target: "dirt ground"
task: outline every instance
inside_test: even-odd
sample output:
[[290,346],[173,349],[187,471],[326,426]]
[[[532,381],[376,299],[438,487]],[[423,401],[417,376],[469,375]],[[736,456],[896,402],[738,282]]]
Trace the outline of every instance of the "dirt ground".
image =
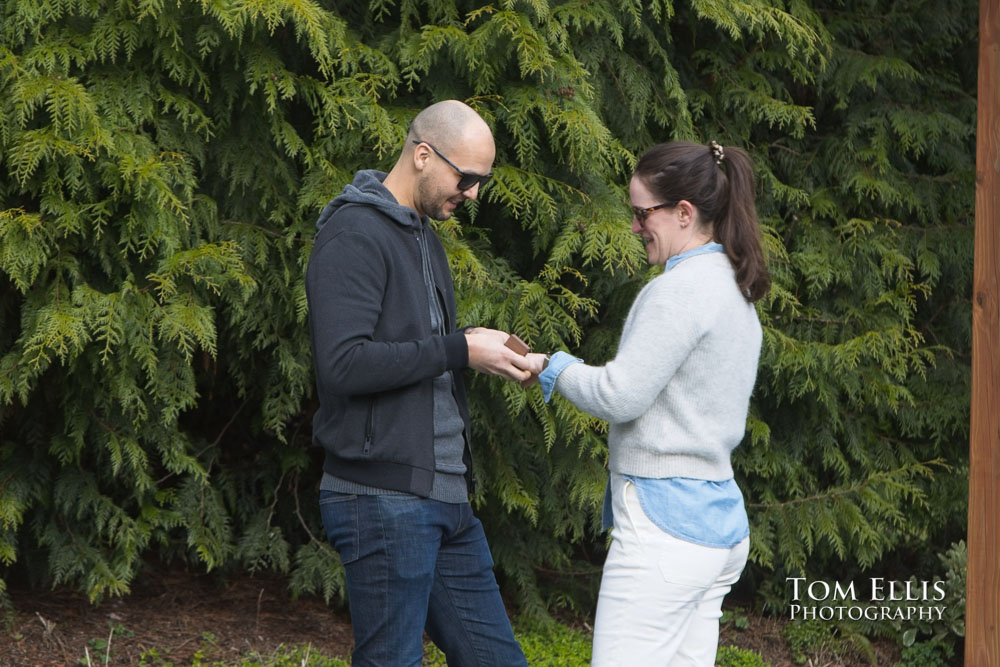
[[254,652],[266,657],[279,646],[310,645],[327,656],[348,656],[352,643],[348,613],[329,607],[319,598],[301,597],[293,601],[283,580],[270,575],[222,582],[211,576],[198,576],[174,570],[153,573],[134,583],[130,596],[107,600],[95,608],[79,593],[64,591],[41,592],[10,589],[15,615],[0,638],[0,666],[23,667],[85,664],[88,651],[93,665],[102,664],[110,649],[109,665],[136,665],[147,650],[155,649],[160,657],[176,665],[188,664],[199,650],[204,659],[236,662]]
[[[328,656],[348,657],[352,643],[349,618],[345,610],[329,607],[320,599],[310,597],[290,598],[285,581],[270,575],[221,581],[214,577],[175,570],[153,571],[135,582],[130,596],[107,600],[95,608],[79,593],[62,590],[40,592],[19,589],[11,582],[10,596],[15,608],[7,613],[6,630],[0,634],[0,666],[25,667],[86,664],[88,652],[92,664],[127,665],[136,665],[147,651],[155,649],[159,658],[180,666],[191,662],[197,651],[204,660],[219,660],[231,665],[255,653],[266,658],[280,646],[307,646]],[[738,629],[729,624],[723,627],[720,645],[733,645],[758,651],[774,667],[797,667],[781,633],[783,620],[748,615],[748,628]],[[818,655],[810,657],[807,667],[871,665],[867,660]],[[893,645],[874,645],[879,665],[892,665],[899,657]]]

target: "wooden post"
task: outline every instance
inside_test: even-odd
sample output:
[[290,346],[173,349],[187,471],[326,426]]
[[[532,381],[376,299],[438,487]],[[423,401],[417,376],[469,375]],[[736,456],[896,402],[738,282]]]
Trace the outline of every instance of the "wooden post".
[[967,587],[965,664],[970,667],[994,667],[1000,665],[1000,201],[1000,50],[1000,1],[980,0],[979,35],[978,102],[973,305],[973,332]]

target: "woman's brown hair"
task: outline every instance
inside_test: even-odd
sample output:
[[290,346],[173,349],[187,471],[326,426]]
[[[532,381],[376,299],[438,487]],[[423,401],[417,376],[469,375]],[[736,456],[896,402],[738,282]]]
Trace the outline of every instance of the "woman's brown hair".
[[712,224],[714,239],[722,245],[734,269],[738,286],[748,301],[755,302],[765,295],[770,287],[770,279],[761,244],[760,231],[754,203],[754,180],[750,156],[739,147],[699,144],[679,141],[659,144],[646,151],[639,160],[634,175],[640,179],[650,192],[663,202],[686,200],[697,208],[702,222]]

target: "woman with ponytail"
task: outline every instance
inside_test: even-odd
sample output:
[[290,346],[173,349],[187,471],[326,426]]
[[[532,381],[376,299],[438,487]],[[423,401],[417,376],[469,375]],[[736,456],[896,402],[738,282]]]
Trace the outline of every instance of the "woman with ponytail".
[[709,146],[679,141],[657,145],[641,156],[630,184],[633,232],[641,236],[650,262],[666,269],[640,291],[627,316],[615,358],[603,366],[591,366],[566,353],[529,355],[547,402],[555,389],[582,410],[609,422],[609,484],[605,502],[605,525],[613,525],[611,545],[604,568],[596,615],[592,666],[714,665],[722,600],[741,574],[749,552],[749,527],[742,495],[732,476],[731,453],[744,437],[750,396],[755,380],[763,333],[753,303],[767,293],[770,284],[755,210],[752,165],[746,151],[712,142]]

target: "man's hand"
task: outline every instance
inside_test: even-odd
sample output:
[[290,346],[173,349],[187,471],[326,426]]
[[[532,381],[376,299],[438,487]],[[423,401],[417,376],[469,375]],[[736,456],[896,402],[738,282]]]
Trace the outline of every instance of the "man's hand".
[[469,356],[469,366],[476,371],[498,375],[512,381],[521,382],[529,380],[531,376],[527,359],[505,346],[509,334],[501,331],[476,327],[466,332]]

